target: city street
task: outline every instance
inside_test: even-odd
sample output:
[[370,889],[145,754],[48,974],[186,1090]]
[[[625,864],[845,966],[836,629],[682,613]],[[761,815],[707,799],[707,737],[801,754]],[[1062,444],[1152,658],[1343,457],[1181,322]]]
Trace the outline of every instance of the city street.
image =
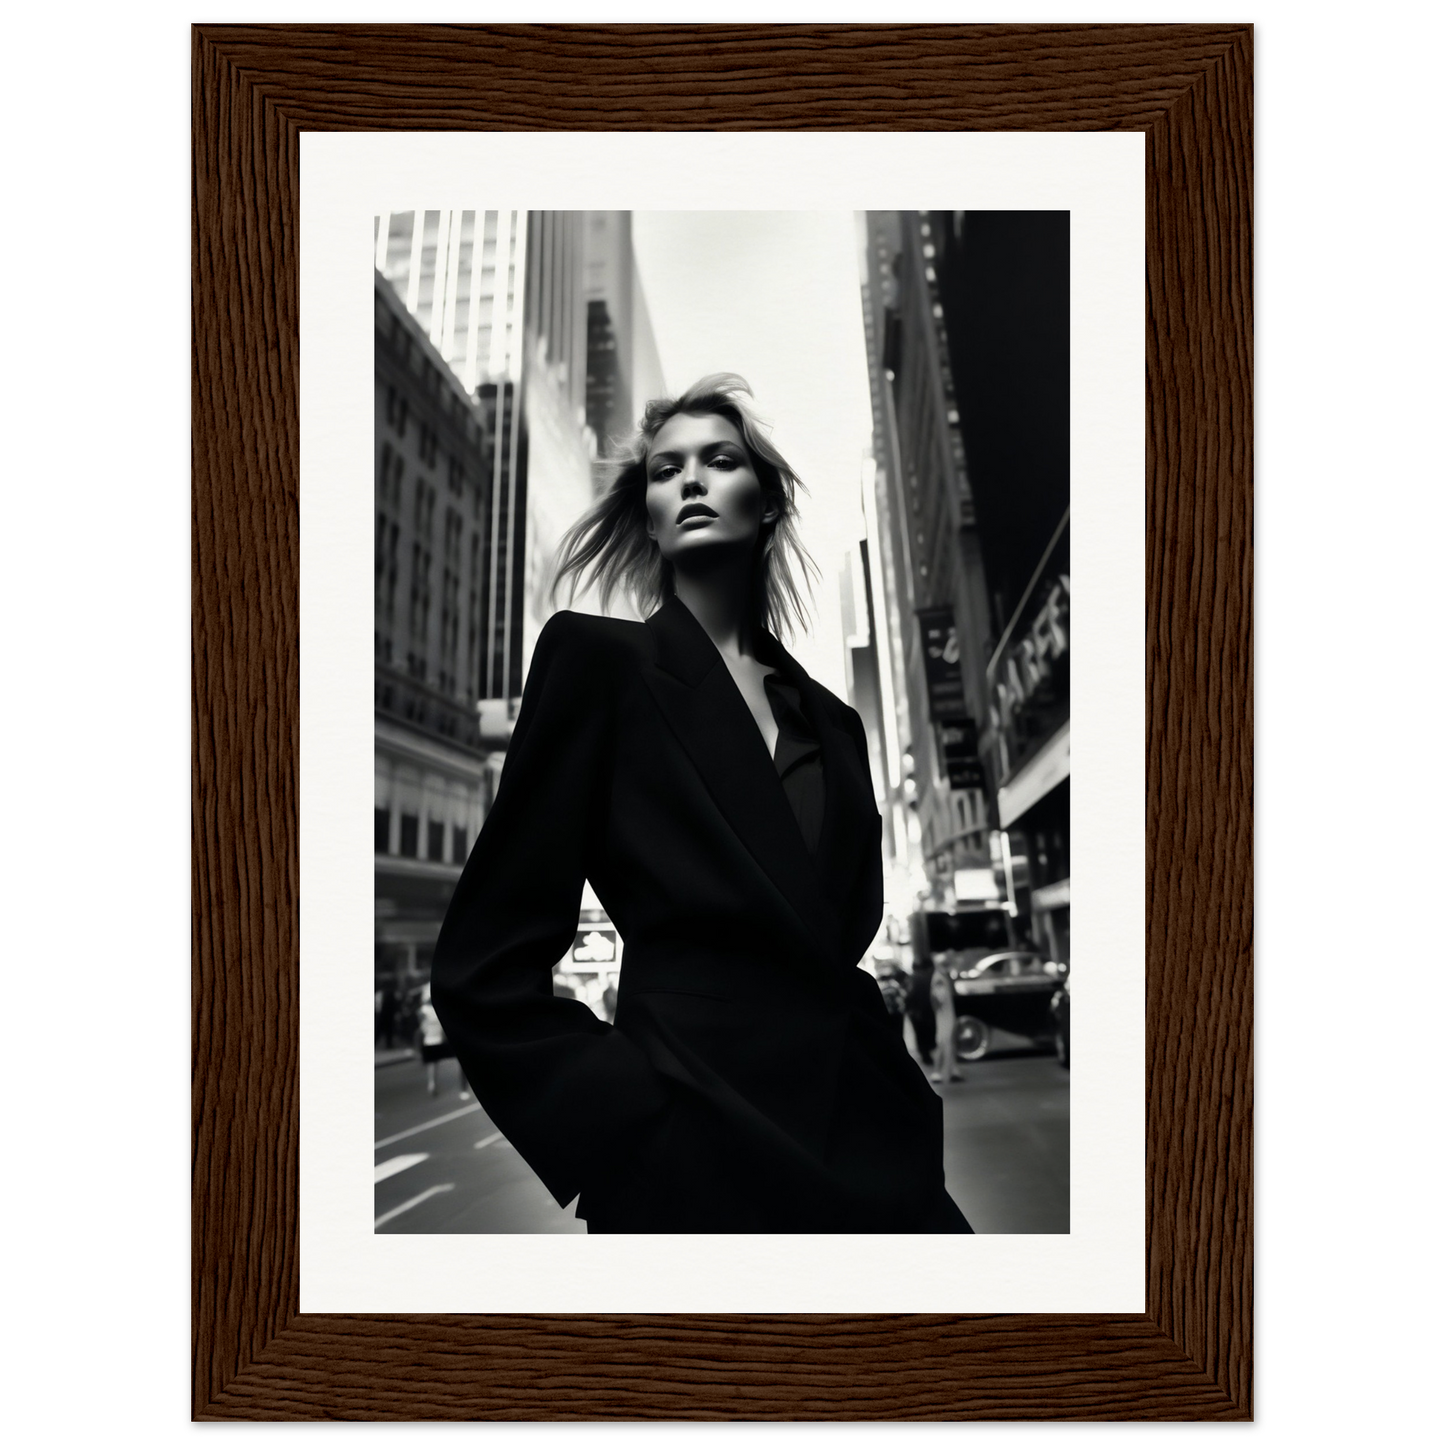
[[[376,1069],[376,1166],[375,1215],[380,1233],[585,1233],[585,1224],[556,1206],[539,1180],[472,1099],[460,1097],[459,1073],[454,1059],[438,1065],[438,1095],[427,1094],[424,1066],[411,1058]],[[978,1233],[1060,1233],[1069,1229],[1069,1075],[1052,1056],[1023,1047],[1008,1048],[1009,1036],[1001,1034],[998,1048],[987,1059],[963,1066],[964,1080],[943,1086],[946,1178],[951,1193]]]
[[[980,1234],[1069,1231],[1069,1074],[1033,1041],[1053,1037],[1071,952],[1071,687],[1070,233],[1068,211],[737,212],[716,255],[717,220],[705,213],[434,208],[374,215],[375,680],[374,886],[376,1038],[435,1050],[445,1041],[447,972],[468,969],[477,1010],[499,989],[548,987],[610,1018],[620,983],[624,917],[637,920],[639,973],[656,993],[680,992],[672,939],[721,940],[712,968],[746,954],[736,987],[776,1010],[770,1040],[714,1038],[715,1013],[686,1001],[643,1011],[640,1047],[696,1050],[750,1099],[760,1140],[791,1117],[827,1118],[815,1046],[820,998],[767,985],[799,945],[796,924],[874,974],[896,1020],[932,1011],[964,1053],[993,1048],[939,1089],[947,1188]],[[400,1233],[579,1233],[444,1060],[434,1096],[419,1061],[390,1049],[377,1060],[375,1229]],[[515,1050],[500,1036],[485,1067],[516,1069],[513,1086],[547,1098],[564,1049]],[[657,863],[619,869],[606,907],[587,880],[602,848]],[[445,919],[486,945],[464,961],[443,942]],[[838,873],[834,893],[807,886],[808,854]],[[680,1111],[674,1167],[685,1178],[686,1131],[708,1125]],[[564,1177],[586,1177],[577,1141],[558,1154]],[[821,586],[811,604],[792,589],[813,564]],[[566,1034],[565,1008],[526,1026]],[[520,942],[504,967],[490,948],[509,936]],[[844,1097],[864,1076],[844,1071],[830,1083]]]

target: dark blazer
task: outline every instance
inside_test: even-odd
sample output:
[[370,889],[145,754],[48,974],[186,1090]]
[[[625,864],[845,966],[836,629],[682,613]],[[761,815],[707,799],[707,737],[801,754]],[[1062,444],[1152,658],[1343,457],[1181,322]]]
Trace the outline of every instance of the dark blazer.
[[[595,1231],[732,1232],[968,1230],[942,1186],[940,1102],[892,1029],[875,980],[854,966],[876,933],[882,910],[880,830],[859,716],[810,678],[770,636],[759,653],[795,683],[821,745],[827,797],[817,854],[809,853],[759,730],[713,643],[676,597],[644,624],[559,612],[539,637],[495,802],[461,877],[436,945],[432,1001],[479,1101],[564,1207],[581,1192],[578,1211]],[[586,877],[625,941],[613,1026],[578,1001],[552,996],[552,969],[573,941]]]

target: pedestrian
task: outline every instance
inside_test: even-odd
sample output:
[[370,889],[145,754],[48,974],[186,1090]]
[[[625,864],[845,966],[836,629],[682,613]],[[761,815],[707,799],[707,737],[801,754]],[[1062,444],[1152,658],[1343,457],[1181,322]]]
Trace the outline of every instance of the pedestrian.
[[935,1083],[950,1083],[963,1077],[957,1070],[957,1021],[955,987],[946,960],[935,960],[930,982],[930,998],[935,1020],[935,1066],[931,1077]]
[[[631,593],[645,623],[559,611],[539,635],[495,801],[454,893],[436,948],[432,979],[437,1009],[485,1111],[565,1208],[575,1199],[591,1233],[971,1233],[944,1187],[940,1104],[893,1029],[875,980],[856,966],[882,917],[881,831],[860,717],[806,674],[774,635],[805,615],[796,569],[813,568],[796,539],[796,477],[752,413],[741,377],[707,376],[676,400],[651,402],[604,495],[564,537],[556,578],[597,581],[603,607],[618,586]],[[585,879],[626,937],[614,1025],[551,990],[551,970],[573,937]]]
[[[419,1011],[418,1028],[419,1053],[426,1070],[428,1094],[435,1096],[438,1091],[438,1063],[444,1059],[455,1058],[456,1054],[443,1029],[431,999],[430,984],[423,987]],[[470,1091],[467,1079],[459,1062],[458,1069],[461,1098],[470,1098]]]
[[936,1043],[936,1020],[931,993],[933,969],[931,955],[923,954],[916,958],[908,982],[906,1006],[906,1016],[914,1041],[914,1055],[919,1066],[926,1071],[933,1065]]
[[907,989],[901,978],[900,971],[895,965],[888,964],[879,969],[878,984],[891,1023],[902,1038],[904,1032],[906,1016]]

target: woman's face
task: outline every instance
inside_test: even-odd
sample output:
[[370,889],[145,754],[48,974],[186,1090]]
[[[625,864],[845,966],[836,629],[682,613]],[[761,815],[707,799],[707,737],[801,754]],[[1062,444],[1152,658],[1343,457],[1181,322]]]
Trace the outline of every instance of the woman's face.
[[656,541],[664,558],[675,563],[698,550],[729,546],[748,549],[755,543],[761,523],[776,517],[776,504],[766,498],[738,429],[727,418],[713,414],[674,416],[660,428],[648,452],[646,501],[648,535]]

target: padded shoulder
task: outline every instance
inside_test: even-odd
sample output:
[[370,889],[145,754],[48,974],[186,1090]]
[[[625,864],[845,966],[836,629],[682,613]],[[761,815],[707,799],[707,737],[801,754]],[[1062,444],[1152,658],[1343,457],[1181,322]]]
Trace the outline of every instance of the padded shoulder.
[[538,638],[532,665],[547,668],[560,666],[570,673],[594,675],[600,672],[614,672],[631,655],[637,655],[646,645],[646,630],[643,624],[566,610],[553,614],[544,625]]
[[557,641],[592,646],[623,645],[645,641],[645,627],[641,623],[561,609],[552,615],[544,626],[538,640],[552,634]]

